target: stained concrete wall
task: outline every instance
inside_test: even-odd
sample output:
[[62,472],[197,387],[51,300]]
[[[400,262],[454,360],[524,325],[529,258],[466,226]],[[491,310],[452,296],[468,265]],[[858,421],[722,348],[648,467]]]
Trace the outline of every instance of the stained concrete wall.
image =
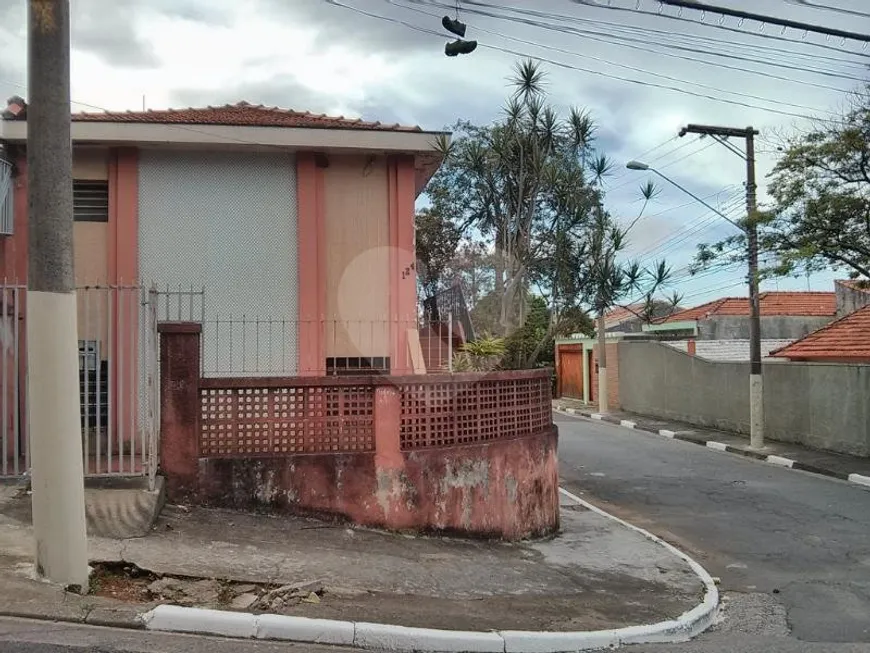
[[[771,362],[763,364],[765,432],[770,439],[851,455],[870,456],[870,365]],[[621,407],[631,412],[677,420],[704,427],[715,428],[749,434],[748,378],[749,363],[705,361],[656,342],[620,342],[619,349]]]
[[854,288],[835,281],[835,288],[837,312],[837,318],[843,317],[869,304],[870,304],[870,288],[864,289]]
[[557,438],[555,427],[546,432],[531,436],[468,446],[403,452],[398,467],[381,466],[375,453],[332,454],[261,458],[200,459],[199,464],[200,501],[208,505],[247,510],[261,510],[343,518],[360,525],[397,530],[455,534],[511,540],[545,536],[559,530]]
[[[833,320],[834,316],[827,317],[761,316],[761,338],[766,339],[772,339],[796,340],[824,326]],[[741,316],[713,316],[698,322],[698,340],[740,340],[749,338],[749,318]]]

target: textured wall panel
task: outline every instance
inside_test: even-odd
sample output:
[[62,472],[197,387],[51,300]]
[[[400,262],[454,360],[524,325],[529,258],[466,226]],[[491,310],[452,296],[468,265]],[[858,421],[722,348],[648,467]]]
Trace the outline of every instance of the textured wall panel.
[[279,153],[170,152],[146,150],[141,153],[139,202],[140,274],[143,285],[155,282],[160,289],[204,287],[203,366],[208,375],[295,374],[297,361],[297,215],[295,158]]

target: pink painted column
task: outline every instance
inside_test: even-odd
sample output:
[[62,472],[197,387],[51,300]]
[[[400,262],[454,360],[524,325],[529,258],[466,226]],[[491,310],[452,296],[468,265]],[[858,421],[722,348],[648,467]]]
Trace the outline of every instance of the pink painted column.
[[297,223],[298,307],[298,375],[303,376],[314,376],[325,374],[324,330],[323,319],[325,308],[325,252],[324,189],[323,168],[318,167],[314,153],[305,152],[297,154]]
[[416,194],[414,162],[412,157],[398,156],[390,159],[388,169],[389,199],[390,284],[391,352],[392,370],[394,374],[403,375],[412,373],[407,332],[416,326],[416,278],[414,246],[415,211],[414,207]]
[[[110,298],[111,342],[106,344],[109,350],[114,406],[108,436],[113,438],[118,447],[141,447],[138,435],[138,394],[135,390],[139,381],[139,322],[140,298],[134,287],[149,280],[139,280],[138,205],[139,183],[138,152],[135,148],[117,148],[111,152],[109,163],[109,215],[107,245],[107,255],[109,283],[119,289]],[[129,454],[109,463],[112,471],[134,472],[141,458],[138,448],[134,461]]]

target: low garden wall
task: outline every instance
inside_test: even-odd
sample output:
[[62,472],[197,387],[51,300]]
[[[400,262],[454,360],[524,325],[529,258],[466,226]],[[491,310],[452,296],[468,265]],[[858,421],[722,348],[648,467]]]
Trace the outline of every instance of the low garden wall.
[[161,324],[161,466],[171,500],[193,500],[202,504],[247,509],[265,509],[345,518],[357,524],[390,529],[456,533],[513,540],[549,534],[558,529],[557,431],[551,420],[550,370],[446,375],[398,376],[257,378],[200,378],[198,324]]

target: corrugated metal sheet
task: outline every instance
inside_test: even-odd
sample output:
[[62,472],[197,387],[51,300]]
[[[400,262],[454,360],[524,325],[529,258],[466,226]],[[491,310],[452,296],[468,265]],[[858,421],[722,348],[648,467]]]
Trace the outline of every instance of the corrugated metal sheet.
[[[292,373],[296,372],[298,303],[296,170],[294,157],[281,153],[162,152],[145,150],[141,153],[139,201],[140,275],[144,284],[156,283],[159,288],[205,288],[203,356],[208,370],[233,370],[240,367],[229,358],[246,359],[247,374]],[[280,337],[261,342],[251,334],[244,338],[221,334],[222,342],[208,324],[217,319],[242,318],[285,322],[289,325]],[[286,369],[286,360],[292,361],[292,369]]]

